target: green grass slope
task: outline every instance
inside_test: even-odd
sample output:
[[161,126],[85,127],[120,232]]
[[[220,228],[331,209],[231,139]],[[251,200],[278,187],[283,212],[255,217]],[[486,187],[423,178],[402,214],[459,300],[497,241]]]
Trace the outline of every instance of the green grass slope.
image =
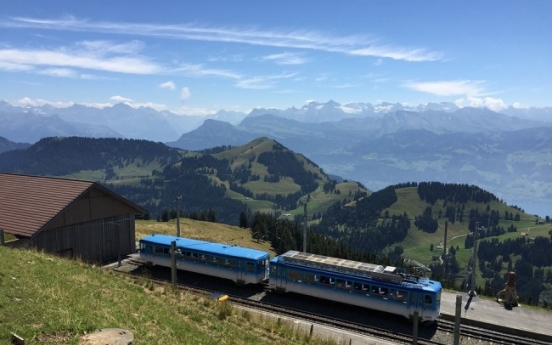
[[17,250],[0,245],[0,344],[11,344],[11,332],[25,339],[25,345],[44,344],[79,344],[79,340],[84,334],[105,328],[123,328],[133,333],[135,345],[200,344],[206,345],[235,344],[330,344],[293,331],[290,327],[233,307],[229,302],[220,303],[203,296],[173,291],[169,286],[154,286],[142,278],[134,279],[85,264],[47,255],[34,251]]

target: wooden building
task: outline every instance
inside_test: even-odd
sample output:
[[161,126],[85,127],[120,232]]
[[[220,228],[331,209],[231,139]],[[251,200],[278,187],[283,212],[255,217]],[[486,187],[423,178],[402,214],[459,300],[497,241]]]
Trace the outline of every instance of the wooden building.
[[147,213],[144,209],[95,182],[60,178],[0,173],[0,228],[4,233],[14,235],[18,240],[6,242],[8,246],[31,248],[71,258],[79,258],[88,262],[106,263],[135,252],[135,215]]

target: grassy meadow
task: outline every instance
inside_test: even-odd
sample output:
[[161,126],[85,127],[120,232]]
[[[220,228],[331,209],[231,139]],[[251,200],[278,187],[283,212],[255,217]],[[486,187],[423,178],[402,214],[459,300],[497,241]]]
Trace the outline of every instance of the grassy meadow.
[[[272,258],[276,254],[269,242],[258,242],[252,238],[250,230],[224,224],[192,220],[185,218],[180,218],[180,236],[196,239],[223,243],[252,248],[269,252]],[[176,218],[168,222],[159,222],[151,220],[136,220],[136,240],[148,235],[157,234],[176,235],[177,229]]]
[[[206,345],[239,344],[336,344],[332,341],[315,339],[293,330],[293,325],[256,315],[232,306],[231,302],[217,302],[207,297],[173,290],[169,283],[165,286],[155,286],[143,278],[131,278],[91,265],[44,254],[36,251],[20,250],[0,246],[0,344],[11,344],[11,332],[25,339],[25,345],[44,344],[78,344],[82,335],[104,328],[123,328],[133,333],[135,345],[200,344]],[[267,243],[257,243],[251,240],[249,231],[223,225],[181,219],[181,235],[269,250]],[[177,222],[159,223],[151,221],[138,221],[136,228],[137,238],[153,233],[175,234]]]

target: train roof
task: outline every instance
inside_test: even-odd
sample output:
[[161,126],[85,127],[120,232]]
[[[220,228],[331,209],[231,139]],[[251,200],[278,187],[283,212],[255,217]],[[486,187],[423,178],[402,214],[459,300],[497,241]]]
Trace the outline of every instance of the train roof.
[[275,262],[297,266],[335,272],[343,274],[376,279],[399,284],[410,284],[421,285],[428,288],[433,291],[440,290],[441,286],[440,282],[430,280],[425,277],[412,276],[398,273],[396,267],[386,266],[343,259],[296,251],[289,251],[272,259],[272,262]]
[[159,244],[170,246],[172,241],[176,241],[176,247],[182,249],[194,250],[215,255],[223,255],[238,258],[254,260],[264,260],[270,257],[270,253],[259,250],[232,245],[205,241],[160,234],[154,234],[142,238],[140,242]]

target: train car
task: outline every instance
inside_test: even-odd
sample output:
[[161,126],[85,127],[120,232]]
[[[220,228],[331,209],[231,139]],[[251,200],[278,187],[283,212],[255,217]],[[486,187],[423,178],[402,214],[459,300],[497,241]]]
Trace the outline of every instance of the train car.
[[269,264],[269,285],[272,290],[283,292],[290,292],[312,296],[324,299],[400,315],[412,319],[414,312],[418,311],[419,321],[425,323],[433,323],[440,316],[440,303],[442,288],[441,283],[424,277],[419,277],[398,273],[395,267],[377,265],[295,251],[289,251],[272,259]]
[[240,285],[255,284],[268,280],[268,263],[271,255],[267,252],[231,245],[158,234],[144,237],[139,242],[139,256],[142,261],[150,265],[157,265],[171,267],[171,255],[170,250],[172,241],[176,242],[176,261],[177,269],[218,277],[229,279]]

